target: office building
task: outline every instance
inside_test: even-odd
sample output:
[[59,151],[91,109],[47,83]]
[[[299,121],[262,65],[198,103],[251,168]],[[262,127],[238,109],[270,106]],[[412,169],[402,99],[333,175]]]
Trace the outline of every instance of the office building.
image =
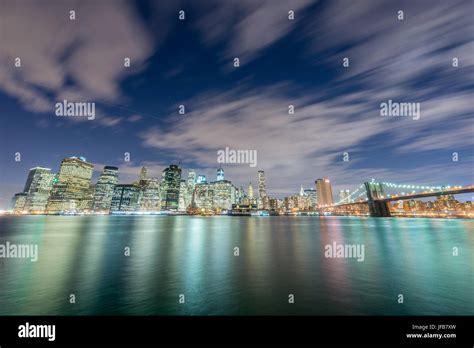
[[325,177],[322,179],[318,179],[315,181],[319,207],[326,207],[334,204],[332,190],[331,182],[330,182],[329,178]]
[[120,184],[115,186],[110,209],[111,212],[130,212],[139,210],[140,190],[141,192],[140,186],[133,184]]
[[89,198],[91,181],[94,165],[87,162],[85,158],[71,157],[62,160],[57,180],[53,185],[46,209],[48,213],[69,212],[78,212],[86,208],[89,204]]
[[181,168],[176,165],[171,165],[164,169],[162,174],[161,193],[161,197],[162,201],[161,205],[162,209],[167,210],[177,210],[179,203],[179,197],[181,182]]
[[113,166],[105,166],[101,174],[98,179],[95,189],[93,203],[93,210],[100,212],[108,212],[110,209],[114,192],[115,187],[118,183],[118,168]]

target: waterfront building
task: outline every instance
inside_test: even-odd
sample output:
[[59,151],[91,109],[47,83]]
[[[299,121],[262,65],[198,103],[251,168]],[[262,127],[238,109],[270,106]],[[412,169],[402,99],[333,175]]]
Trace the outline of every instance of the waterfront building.
[[120,184],[115,186],[110,209],[111,212],[127,212],[135,211],[139,210],[139,204],[141,187],[135,184]]
[[161,205],[162,209],[167,210],[177,210],[179,203],[179,198],[181,182],[181,168],[176,165],[171,165],[162,171],[161,195],[162,200]]
[[315,189],[305,189],[304,192],[307,197],[308,197],[309,201],[310,208],[313,209],[317,207],[318,202],[317,193]]
[[92,163],[88,163],[84,157],[70,157],[62,160],[57,180],[53,185],[46,209],[47,213],[68,212],[78,212],[89,204],[90,185],[94,167]]
[[50,195],[55,175],[49,168],[37,167],[30,169],[29,174],[23,192],[27,194],[24,209],[26,212],[38,214],[45,212],[48,199]]
[[331,182],[330,182],[329,178],[325,177],[322,179],[318,179],[315,181],[319,207],[324,207],[329,206],[334,204],[332,190]]
[[156,212],[160,211],[161,207],[160,181],[158,178],[157,178],[146,178],[140,181],[139,210],[149,212]]
[[185,212],[187,207],[186,203],[187,185],[186,181],[185,180],[181,180],[180,182],[179,195],[178,207],[178,211],[183,212]]
[[25,207],[28,194],[23,192],[19,193],[16,193],[12,199],[11,205],[12,205],[13,212],[17,214],[25,212]]
[[236,189],[234,185],[230,181],[226,180],[221,180],[219,181],[213,182],[209,184],[210,192],[212,196],[212,209],[217,211],[228,210],[232,209],[232,204],[236,204]]
[[212,210],[212,206],[213,202],[212,197],[213,197],[213,193],[208,184],[204,182],[205,183],[196,183],[192,203],[192,207],[198,209],[202,211],[208,211]]
[[261,171],[258,171],[258,191],[259,195],[258,200],[258,205],[259,209],[266,209],[267,205],[267,198],[266,185],[265,174],[263,170],[259,170]]
[[108,212],[110,209],[114,192],[115,187],[118,183],[118,167],[110,166],[105,166],[101,174],[98,179],[95,189],[93,203],[93,210],[101,212]]
[[190,170],[188,174],[187,184],[186,195],[186,199],[185,204],[187,209],[190,205],[191,206],[193,198],[194,190],[196,183],[196,173],[194,170]]

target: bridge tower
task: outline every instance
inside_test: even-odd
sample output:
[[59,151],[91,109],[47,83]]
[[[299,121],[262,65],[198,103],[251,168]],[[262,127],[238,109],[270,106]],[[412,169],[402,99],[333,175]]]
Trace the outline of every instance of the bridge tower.
[[371,217],[391,217],[388,202],[379,200],[384,196],[384,192],[382,184],[378,182],[370,181],[372,182],[365,182],[364,184],[366,189],[369,209]]

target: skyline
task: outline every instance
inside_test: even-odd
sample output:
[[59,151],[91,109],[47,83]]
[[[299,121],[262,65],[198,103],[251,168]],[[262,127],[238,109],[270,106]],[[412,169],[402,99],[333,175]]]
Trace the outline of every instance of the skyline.
[[[220,214],[242,216],[258,215],[263,216],[289,214],[325,214],[390,217],[393,213],[399,216],[415,215],[429,217],[471,217],[472,202],[469,198],[474,189],[474,184],[465,187],[448,185],[436,186],[417,184],[403,184],[377,180],[373,178],[365,182],[352,192],[348,189],[339,191],[339,199],[335,199],[330,178],[326,176],[314,180],[314,188],[306,189],[301,185],[299,193],[283,197],[273,197],[267,193],[266,174],[262,169],[257,171],[258,179],[255,196],[252,182],[250,180],[247,192],[242,186],[237,187],[226,176],[221,165],[215,172],[215,180],[190,168],[186,175],[179,165],[171,164],[163,170],[161,177],[149,177],[147,168],[143,166],[134,181],[125,184],[119,183],[119,168],[114,166],[105,166],[95,184],[92,178],[94,166],[83,157],[69,157],[62,159],[58,173],[52,172],[51,168],[39,167],[31,168],[22,191],[13,196],[8,211],[0,211],[0,213],[25,214],[114,214],[175,213],[195,215],[211,215]],[[463,203],[459,196],[468,198]],[[430,199],[436,197],[434,202]]]
[[[460,185],[472,184],[473,154],[472,94],[474,89],[473,24],[464,6],[473,6],[470,1],[432,2],[428,10],[422,1],[394,3],[366,1],[357,3],[297,0],[281,2],[201,2],[199,7],[189,1],[159,4],[149,1],[104,3],[51,1],[40,7],[28,1],[13,5],[5,2],[0,18],[4,29],[0,39],[0,113],[2,117],[0,163],[0,209],[5,209],[12,195],[23,186],[27,170],[38,165],[55,169],[62,158],[79,154],[95,160],[94,183],[105,164],[119,167],[121,183],[130,182],[144,165],[152,176],[158,176],[168,163],[178,163],[210,177],[218,166],[217,151],[227,148],[256,150],[259,156],[255,169],[245,164],[222,164],[235,184],[246,188],[250,177],[256,189],[255,171],[261,169],[269,173],[266,184],[268,195],[282,197],[297,192],[300,186],[313,187],[316,178],[328,175],[335,184],[332,190],[352,189],[372,177],[401,182]],[[66,100],[95,103],[96,118],[90,120],[55,116],[55,104]],[[391,101],[421,104],[419,119],[381,116],[380,104]],[[68,13],[74,6],[77,19],[69,22]],[[21,68],[13,66],[14,57],[22,57]],[[130,67],[123,67],[123,57],[131,57]],[[398,20],[396,12],[404,10],[404,20]],[[132,156],[130,162],[123,162],[126,151]],[[185,20],[179,20],[179,10],[185,10]],[[233,60],[240,57],[240,66],[234,69]],[[179,105],[185,105],[185,114],[179,114]],[[287,18],[290,10],[294,11],[294,21]],[[349,66],[343,67],[344,57],[349,57]],[[453,57],[457,57],[460,65],[453,67]],[[21,161],[15,162],[16,152],[21,153]],[[294,114],[289,113],[289,105],[294,106]]]

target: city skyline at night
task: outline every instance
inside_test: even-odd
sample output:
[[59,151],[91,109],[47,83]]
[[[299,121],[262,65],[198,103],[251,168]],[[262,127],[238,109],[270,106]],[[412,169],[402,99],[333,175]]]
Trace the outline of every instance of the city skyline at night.
[[[0,167],[0,209],[6,209],[10,199],[24,183],[23,177],[28,169],[39,165],[54,169],[61,159],[79,153],[94,160],[94,180],[105,165],[119,166],[121,183],[131,182],[142,166],[158,176],[169,163],[178,163],[208,176],[213,175],[218,162],[217,152],[226,148],[253,151],[259,156],[255,166],[273,174],[267,178],[268,194],[277,198],[293,194],[300,186],[311,187],[318,176],[330,175],[334,192],[355,187],[369,178],[389,178],[394,181],[431,184],[471,185],[474,159],[470,150],[473,145],[472,102],[474,62],[469,50],[472,45],[472,24],[461,0],[448,3],[436,0],[428,10],[421,2],[388,3],[369,7],[339,2],[296,0],[272,6],[267,2],[240,1],[226,4],[206,0],[197,6],[187,0],[175,4],[144,1],[94,4],[85,0],[76,6],[74,21],[69,18],[70,3],[50,1],[42,7],[25,2],[16,6],[5,6],[0,18],[6,30],[0,39],[0,101],[2,117]],[[256,168],[248,164],[225,164],[237,187],[246,187]],[[66,101],[87,104],[86,112],[94,111],[94,117],[68,117]],[[416,104],[418,116],[404,117],[392,106]],[[341,25],[341,21],[362,24],[351,27]],[[101,21],[105,13],[115,20]],[[399,7],[404,9],[403,19],[399,18]],[[254,27],[267,35],[255,35]],[[390,105],[390,112],[382,111],[382,106]],[[184,19],[179,18],[181,9],[185,11]],[[26,31],[30,40],[22,40]]]

